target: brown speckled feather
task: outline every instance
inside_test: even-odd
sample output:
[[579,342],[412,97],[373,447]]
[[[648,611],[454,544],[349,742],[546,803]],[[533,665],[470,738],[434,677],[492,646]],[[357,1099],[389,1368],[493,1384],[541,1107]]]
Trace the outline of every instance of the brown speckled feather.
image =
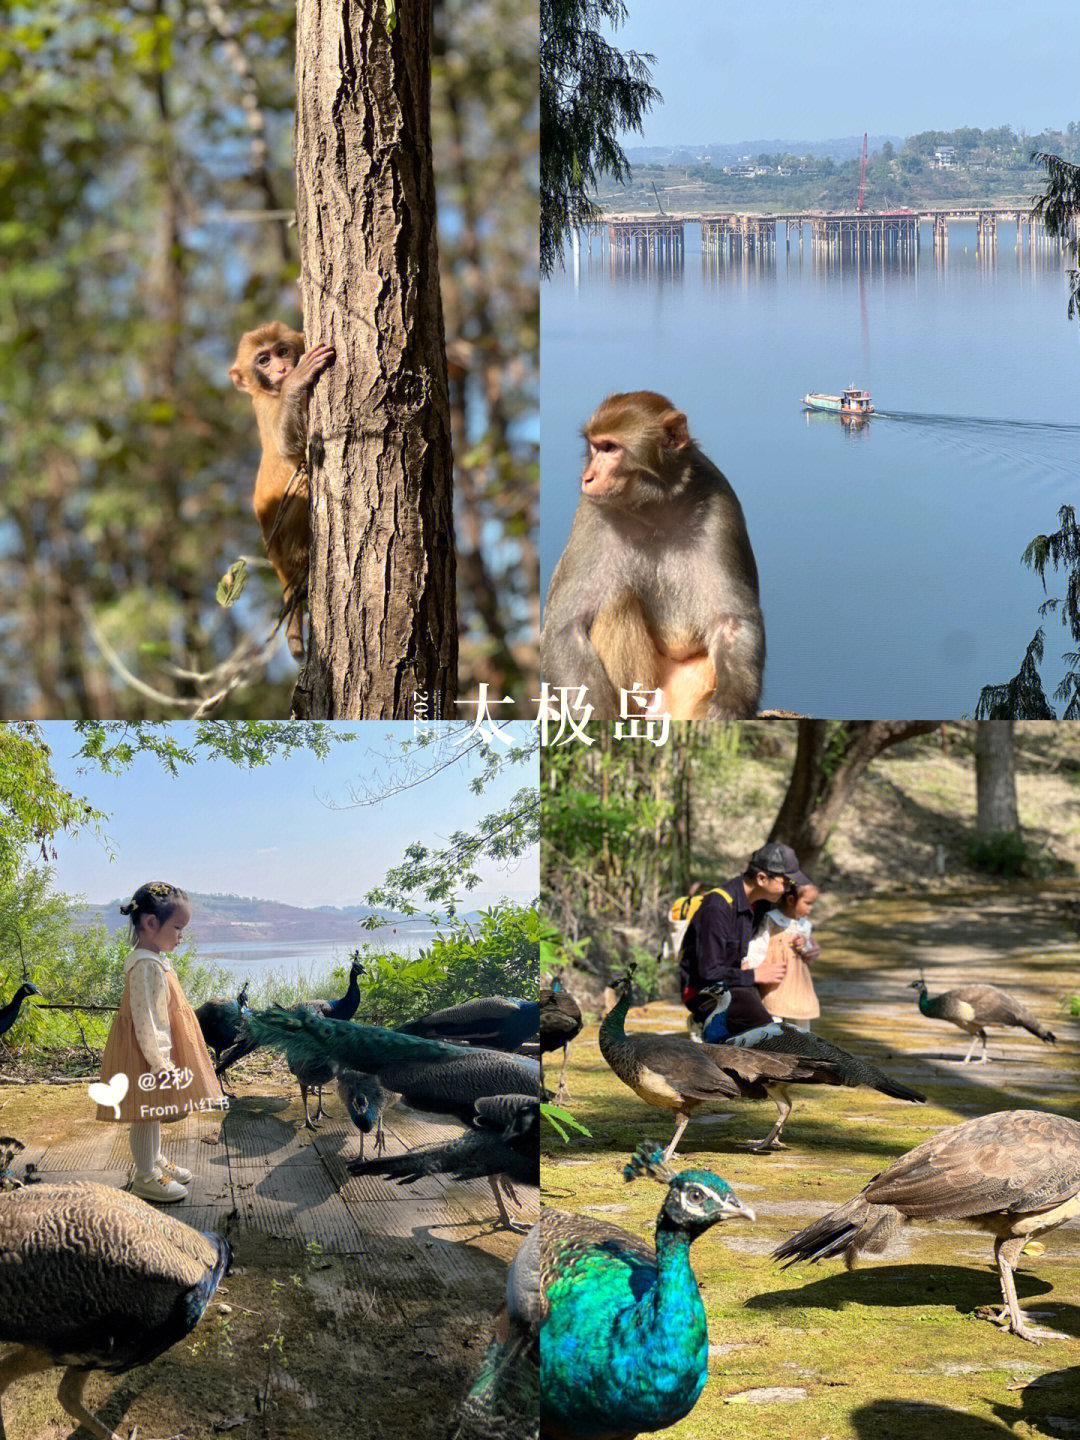
[[136,1291],[141,1321],[148,1327],[166,1321],[175,1306],[178,1292],[196,1286],[217,1261],[217,1251],[201,1233],[126,1192],[90,1181],[61,1185],[38,1184],[0,1196],[0,1340],[17,1340],[51,1350],[57,1338],[58,1299],[66,1326],[75,1332],[111,1313],[130,1313]]
[[1018,1110],[984,1116],[948,1129],[927,1140],[901,1158],[867,1185],[862,1195],[871,1203],[892,1206],[909,1218],[962,1218],[995,1214],[1031,1214],[1060,1204],[1080,1193],[1080,1121],[1036,1111]]

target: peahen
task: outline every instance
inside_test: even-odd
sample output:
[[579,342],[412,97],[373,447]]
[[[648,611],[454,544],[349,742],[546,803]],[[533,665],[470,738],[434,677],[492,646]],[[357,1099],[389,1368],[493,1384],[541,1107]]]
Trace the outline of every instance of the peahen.
[[537,1033],[540,1009],[538,1002],[498,996],[476,998],[435,1012],[394,1028],[400,1033],[436,1039],[451,1040],[503,1051],[514,1051]]
[[645,1173],[668,1186],[656,1223],[656,1248],[608,1222],[545,1207],[541,1213],[541,1434],[544,1440],[630,1440],[640,1432],[664,1429],[691,1412],[706,1382],[708,1349],[706,1313],[690,1261],[690,1244],[718,1221],[739,1217],[754,1221],[754,1211],[738,1199],[724,1180],[707,1170],[686,1170],[675,1174],[663,1164],[659,1148],[642,1143],[623,1172],[628,1181]]
[[[895,1080],[869,1062],[816,1034],[787,1025],[778,1020],[771,1024],[728,1038],[723,1048],[732,1046],[751,1049],[757,1053],[796,1055],[811,1060],[823,1061],[832,1069],[821,1077],[803,1077],[798,1083],[807,1084],[822,1083],[852,1087],[867,1086],[893,1098],[915,1103],[926,1103],[926,1096]],[[791,1100],[783,1086],[775,1086],[769,1091],[780,1112],[775,1129],[763,1144],[763,1148],[778,1148],[780,1135],[792,1108]],[[715,997],[716,1007],[712,1014],[723,1014],[731,1000],[726,982],[722,981],[703,988],[700,994]],[[711,1049],[709,1041],[704,1048]]]
[[702,1103],[773,1097],[782,1117],[767,1140],[755,1143],[754,1149],[778,1148],[777,1135],[785,1113],[781,1100],[783,1085],[802,1080],[830,1080],[835,1084],[842,1083],[830,1063],[796,1056],[768,1055],[727,1045],[702,1045],[680,1035],[627,1034],[624,1025],[632,990],[631,972],[612,983],[617,1001],[601,1022],[598,1039],[602,1055],[616,1075],[650,1105],[675,1112],[676,1130],[663,1158],[669,1161],[692,1114]]
[[222,1052],[235,1043],[239,1037],[241,1017],[249,1012],[247,1002],[249,982],[245,981],[234,1000],[224,997],[214,997],[206,1001],[196,1009],[195,1014],[207,1047],[214,1052],[215,1065],[220,1064]]
[[842,1255],[851,1270],[860,1251],[881,1254],[893,1234],[910,1220],[963,1220],[993,1234],[1004,1307],[994,1319],[1020,1337],[1038,1343],[1017,1302],[1013,1270],[1024,1247],[1032,1237],[1080,1215],[1080,1121],[1032,1110],[1010,1110],[979,1117],[947,1128],[904,1155],[870,1181],[859,1195],[786,1240],[772,1254],[791,1263]]
[[504,1303],[496,1314],[495,1332],[476,1377],[452,1424],[449,1440],[538,1440],[540,1404],[539,1377],[539,1330],[541,1314],[540,1270],[540,1227],[537,1223],[529,1231],[508,1268]]
[[384,1113],[398,1102],[400,1095],[386,1089],[375,1075],[362,1073],[348,1069],[340,1069],[337,1073],[338,1092],[345,1103],[350,1118],[360,1134],[360,1160],[364,1159],[364,1138],[374,1130],[376,1154],[382,1154],[385,1148]]
[[153,1360],[194,1330],[228,1268],[231,1247],[223,1235],[199,1232],[124,1191],[97,1183],[78,1182],[69,1184],[43,1184],[0,1195],[0,1340],[18,1346],[0,1362],[0,1396],[19,1377],[55,1366],[66,1367],[57,1394],[64,1411],[101,1440],[119,1440],[111,1430],[86,1409],[82,1398],[86,1380],[92,1369],[120,1373]]
[[529,1095],[498,1095],[476,1101],[474,1127],[450,1142],[418,1148],[397,1156],[349,1162],[347,1167],[352,1175],[378,1174],[406,1185],[426,1175],[439,1173],[457,1180],[488,1178],[504,1227],[511,1229],[523,1228],[509,1218],[497,1183],[501,1179],[511,1198],[516,1199],[511,1182],[539,1186],[539,1100]]
[[297,1063],[327,1066],[335,1073],[346,1068],[376,1075],[385,1088],[400,1095],[406,1104],[417,1108],[453,1114],[470,1124],[476,1101],[486,1096],[521,1094],[540,1096],[539,1064],[529,1058],[402,1034],[397,1031],[324,1018],[299,1007],[287,1010],[278,1007],[251,1015],[245,1024],[257,1043],[285,1049]]
[[29,982],[25,982],[18,989],[11,1000],[0,1009],[0,1036],[4,1035],[14,1024],[18,1016],[23,1003],[26,998],[33,995],[40,995],[38,988]]
[[[306,1128],[317,1129],[316,1122],[324,1112],[322,1102],[322,1087],[333,1079],[334,1069],[315,1055],[291,1052],[287,1046],[286,1060],[299,1085],[304,1109]],[[360,999],[359,978],[364,968],[358,952],[354,952],[350,968],[349,983],[346,993],[336,1001],[317,999],[299,1001],[288,1008],[291,1013],[309,1012],[330,1019],[348,1021],[355,1015]],[[248,1023],[249,1015],[244,1017],[239,1039],[226,1053],[216,1068],[219,1079],[231,1065],[253,1051],[259,1043],[253,1037]],[[317,1091],[316,1113],[313,1118],[309,1112],[308,1090]]]
[[560,1104],[569,1097],[565,1082],[565,1072],[568,1055],[568,1045],[579,1033],[582,1028],[582,1015],[577,1001],[563,989],[561,978],[553,977],[550,988],[541,988],[540,993],[540,1051],[542,1055],[561,1048],[564,1053],[555,1103]]
[[978,983],[958,987],[933,997],[928,996],[925,980],[919,979],[910,986],[918,992],[918,1008],[924,1016],[949,1021],[973,1038],[962,1063],[968,1064],[978,1039],[982,1042],[980,1062],[988,1060],[986,1026],[1017,1027],[1025,1029],[1046,1043],[1057,1043],[1054,1034],[1017,1000],[994,986]]

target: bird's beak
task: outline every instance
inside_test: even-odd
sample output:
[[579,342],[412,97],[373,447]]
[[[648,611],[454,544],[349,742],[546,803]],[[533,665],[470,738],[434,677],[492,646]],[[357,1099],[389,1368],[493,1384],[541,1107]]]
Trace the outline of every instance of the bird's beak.
[[723,1219],[743,1218],[751,1222],[755,1221],[756,1217],[753,1209],[732,1194],[725,1198],[721,1207]]

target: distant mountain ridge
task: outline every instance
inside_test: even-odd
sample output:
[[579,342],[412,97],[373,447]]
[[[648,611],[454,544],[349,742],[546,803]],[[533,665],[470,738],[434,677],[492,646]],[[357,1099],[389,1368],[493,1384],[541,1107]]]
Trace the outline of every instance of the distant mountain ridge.
[[[215,944],[242,941],[278,943],[294,940],[361,943],[366,939],[377,939],[381,930],[363,930],[360,923],[372,914],[385,914],[386,928],[399,926],[427,931],[429,926],[425,919],[408,917],[396,912],[381,912],[368,905],[299,907],[268,900],[230,895],[210,895],[191,892],[190,899],[193,916],[189,934],[197,944]],[[84,905],[76,913],[76,921],[87,926],[103,924],[111,935],[127,923],[118,908],[130,897],[125,897],[101,904]],[[477,917],[471,913],[458,918],[472,920]]]
[[[830,156],[838,162],[860,157],[863,137],[859,135],[819,141],[778,139],[682,144],[662,146],[625,146],[626,154],[631,164],[664,163],[675,156],[710,157],[714,164],[732,163],[748,155],[752,161],[760,154],[787,154],[820,158]],[[904,145],[906,136],[870,135],[868,139],[868,149],[872,154],[888,141],[898,150]]]

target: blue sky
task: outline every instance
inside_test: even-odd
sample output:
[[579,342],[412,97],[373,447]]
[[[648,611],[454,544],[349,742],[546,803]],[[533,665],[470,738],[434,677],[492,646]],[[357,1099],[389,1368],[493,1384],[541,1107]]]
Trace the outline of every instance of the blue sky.
[[628,21],[614,36],[618,48],[654,53],[653,81],[666,99],[645,121],[644,143],[657,145],[774,138],[817,140],[863,133],[906,136],[926,130],[1007,125],[1033,133],[1080,118],[1075,59],[1080,52],[1080,7],[1039,0],[1020,6],[1013,0],[907,0],[902,4],[787,1],[764,5],[692,4],[687,0],[628,0]]
[[[453,830],[471,828],[481,816],[504,805],[521,786],[538,783],[538,762],[509,768],[478,798],[467,787],[476,770],[457,764],[415,788],[358,809],[351,804],[350,791],[383,789],[406,776],[395,741],[409,737],[413,725],[371,722],[340,728],[361,733],[361,739],[334,746],[324,762],[305,752],[249,772],[222,760],[200,762],[171,778],[156,761],[140,756],[121,776],[102,775],[96,768],[80,774],[73,756],[79,742],[71,726],[54,721],[42,726],[58,780],[108,815],[108,848],[90,832],[56,838],[56,888],[98,904],[132,892],[142,882],[161,877],[191,892],[236,894],[302,906],[357,904],[415,840],[434,848]],[[538,891],[538,857],[534,851],[509,871],[491,864],[481,869],[484,884],[467,899],[467,908],[483,908],[502,897],[525,903]],[[529,725],[520,721],[513,727],[523,740]]]

